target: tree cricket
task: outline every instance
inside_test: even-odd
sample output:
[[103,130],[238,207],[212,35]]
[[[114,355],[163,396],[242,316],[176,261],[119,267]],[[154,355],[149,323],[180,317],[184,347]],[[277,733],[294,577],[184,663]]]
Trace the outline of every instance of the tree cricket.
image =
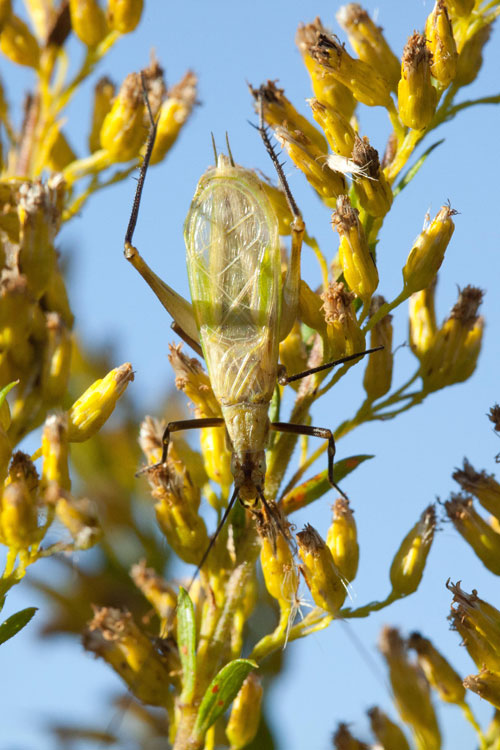
[[[286,277],[282,283],[278,220],[261,181],[254,172],[235,164],[231,155],[215,154],[215,164],[200,179],[186,219],[184,231],[187,265],[192,304],[188,302],[154,274],[132,243],[147,169],[155,138],[156,126],[147,102],[152,122],[125,240],[125,257],[139,271],[173,319],[172,329],[205,360],[214,394],[221,407],[222,417],[193,419],[171,422],[166,426],[162,440],[163,450],[160,465],[166,461],[170,435],[181,430],[219,426],[225,429],[232,455],[231,470],[234,480],[234,490],[212,541],[222,528],[237,498],[256,517],[279,529],[281,515],[275,503],[265,497],[266,447],[271,430],[328,439],[328,481],[345,497],[334,481],[335,440],[330,429],[282,422],[270,422],[268,412],[276,383],[283,385],[370,353],[372,348],[288,377],[279,360],[278,346],[291,330],[298,313],[301,247],[305,226],[271,142],[261,114],[258,130],[275,168],[293,218],[291,252]],[[209,546],[200,562],[201,568],[210,550]]]

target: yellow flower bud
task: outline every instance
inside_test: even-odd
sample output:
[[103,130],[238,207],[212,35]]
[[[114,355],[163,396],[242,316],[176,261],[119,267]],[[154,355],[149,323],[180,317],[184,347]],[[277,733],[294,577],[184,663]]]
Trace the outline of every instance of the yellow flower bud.
[[357,572],[359,561],[359,547],[357,539],[357,533],[356,524],[353,516],[354,512],[349,506],[349,502],[344,498],[338,498],[333,507],[333,520],[328,530],[326,543],[331,552],[335,565],[344,579],[349,582],[355,578]]
[[253,740],[257,733],[260,721],[263,690],[259,677],[252,671],[245,680],[236,697],[233,703],[228,723],[226,729],[226,735],[230,743],[231,750],[241,750],[247,746]]
[[319,534],[311,525],[307,524],[302,532],[296,535],[299,547],[299,554],[303,561],[300,568],[316,605],[334,615],[338,613],[347,595],[346,586],[341,573],[335,564],[331,551]]
[[[392,382],[393,362],[392,342],[393,336],[392,315],[387,314],[377,323],[373,327],[370,332],[370,348],[375,348],[379,346],[385,347],[380,351],[368,356],[363,381],[363,386],[369,400],[373,401],[383,396],[390,390]],[[372,300],[370,306],[370,315],[374,315],[387,301],[380,295],[376,295]]]
[[143,0],[108,0],[107,16],[107,20],[109,27],[123,34],[129,33],[135,29],[140,21],[143,9]]
[[420,360],[430,348],[434,340],[437,329],[434,300],[435,294],[435,281],[429,287],[411,295],[409,299],[409,341],[411,349]]
[[139,73],[131,73],[126,77],[110,110],[104,119],[100,132],[100,140],[102,148],[108,151],[111,157],[118,162],[128,161],[137,156],[147,135],[147,129],[144,124],[144,101]]
[[197,91],[197,78],[193,72],[188,71],[180,81],[168,91],[167,98],[162,102],[158,120],[156,137],[150,163],[155,164],[162,160],[175,142],[182,128],[190,116],[196,103]]
[[47,502],[55,504],[56,519],[70,532],[74,542],[73,547],[79,550],[88,550],[97,543],[102,535],[102,531],[99,525],[96,513],[95,504],[86,498],[77,499],[72,497],[69,493],[54,487],[47,492],[46,497]]
[[431,53],[426,45],[425,37],[416,31],[409,39],[403,52],[401,76],[398,86],[398,98],[399,114],[402,121],[407,127],[420,130],[428,126],[431,122],[434,115],[437,102],[437,93],[431,82]]
[[155,501],[155,509],[157,521],[169,544],[179,557],[188,563],[197,565],[208,546],[209,540],[205,524],[198,512],[201,497],[199,488],[194,485],[187,469],[175,450],[175,446],[172,442],[169,447],[169,451],[166,465],[152,467],[147,474],[147,478],[152,490],[152,495]]
[[392,103],[389,84],[377,71],[368,64],[359,59],[352,58],[338,40],[333,35],[325,33],[319,33],[317,42],[310,50],[311,56],[330,73],[351,90],[355,98],[360,102],[369,106],[378,106],[391,107]]
[[457,530],[472,548],[484,565],[496,575],[500,575],[500,535],[473,509],[473,501],[471,497],[458,494],[451,494],[450,499],[443,504],[449,518]]
[[382,28],[376,25],[365,10],[358,3],[350,3],[340,8],[336,15],[338,23],[347,33],[349,41],[361,60],[367,63],[383,77],[389,84],[392,90],[396,90],[400,75],[400,62],[389,46],[383,34]]
[[403,269],[404,284],[406,291],[413,293],[423,290],[432,284],[443,261],[446,250],[454,231],[454,224],[452,218],[457,212],[448,205],[444,205],[431,223],[427,222],[414,244]]
[[42,370],[40,377],[40,389],[42,397],[46,405],[59,404],[66,391],[69,377],[72,347],[71,334],[57,313],[46,313],[46,322],[47,339],[43,354]]
[[353,304],[355,296],[354,292],[348,292],[343,282],[334,282],[329,287],[320,297],[323,302],[322,309],[326,326],[326,335],[329,347],[325,347],[324,358],[330,360],[363,351],[365,347],[365,340],[360,328]]
[[484,326],[484,317],[478,317],[469,331],[458,353],[453,369],[452,377],[454,383],[462,382],[468,379],[474,372],[481,349]]
[[475,0],[447,0],[447,4],[450,6],[451,11],[454,16],[463,17],[469,16],[474,8]]
[[100,132],[105,118],[110,111],[115,94],[115,87],[112,81],[108,77],[103,77],[97,83],[94,89],[94,99],[90,133],[88,139],[89,153],[93,153],[101,148]]
[[467,86],[475,80],[482,66],[483,60],[483,50],[490,37],[492,26],[489,24],[484,26],[479,27],[475,34],[467,39],[462,47],[457,43],[459,54],[456,74],[454,82],[457,87]]
[[384,217],[392,205],[393,195],[391,187],[380,167],[379,159],[377,151],[371,147],[366,136],[361,139],[356,137],[352,157],[352,161],[357,168],[354,184],[361,205],[366,212],[376,217]]
[[183,353],[182,345],[169,345],[169,353],[168,358],[176,377],[175,381],[177,389],[183,392],[195,404],[195,414],[197,418],[221,416],[220,406],[213,393],[208,375],[204,371],[202,366],[197,359],[189,357]]
[[331,109],[316,99],[311,99],[309,103],[311,107],[314,119],[316,120],[323,130],[331,149],[336,153],[347,158],[351,157],[356,138],[356,132],[347,119],[339,111]]
[[39,509],[37,503],[38,475],[33,464],[28,456],[19,451],[13,457],[9,472],[9,480],[3,490],[0,502],[0,542],[15,551],[27,550],[31,546],[40,542],[40,530],[38,526]]
[[147,600],[153,607],[160,618],[170,629],[175,631],[175,615],[177,608],[177,595],[173,588],[160,576],[151,568],[146,567],[146,562],[144,560],[132,566],[130,575],[134,583],[141,591]]
[[102,379],[95,381],[73,405],[68,412],[68,442],[82,442],[88,439],[98,431],[110,416],[118,400],[134,377],[131,363],[126,363],[121,366],[112,370]]
[[386,627],[382,631],[379,643],[379,647],[389,667],[389,674],[396,707],[403,721],[409,725],[418,741],[418,746],[427,750],[441,750],[441,736],[434,709],[431,700],[429,686],[419,668],[408,660],[406,646],[397,629]]
[[225,431],[223,427],[210,427],[201,429],[201,435],[200,440],[205,469],[209,478],[220,485],[227,492],[233,481],[233,477],[231,471],[231,453],[227,447]]
[[484,667],[500,674],[500,611],[485,601],[479,598],[475,589],[470,595],[460,588],[459,583],[455,584],[448,582],[447,587],[453,594],[453,598],[450,616],[452,627],[457,630],[467,651],[479,669]]
[[425,638],[417,632],[413,632],[408,639],[408,648],[416,650],[418,662],[431,686],[438,692],[440,699],[446,702],[462,705],[465,699],[465,690],[462,683],[462,679],[448,662],[434,646],[429,639]]
[[172,702],[169,693],[169,669],[147,637],[134,622],[130,613],[111,608],[105,607],[99,609],[95,607],[95,614],[84,637],[84,647],[104,659],[119,675],[138,699],[147,704],[164,707]]
[[296,36],[296,43],[302,55],[304,63],[310,75],[313,91],[318,100],[332,112],[339,112],[348,122],[353,115],[357,102],[349,88],[342,83],[311,56],[311,50],[318,42],[322,34],[329,34],[318,17],[313,23],[299,26]]
[[321,151],[309,138],[299,131],[290,132],[284,127],[276,127],[275,134],[282,146],[286,146],[287,151],[294,164],[303,172],[311,186],[316,190],[324,204],[330,208],[334,207],[338,196],[347,193],[347,186],[344,176],[330,168],[326,162],[327,158],[327,151]]
[[[308,354],[302,336],[301,324],[297,319],[290,332],[284,340],[279,344],[279,361],[285,366],[288,375],[299,373],[303,371],[307,368]],[[290,384],[297,391],[300,387],[300,381],[295,381]],[[308,290],[313,294],[312,290]]]
[[291,234],[291,224],[293,220],[293,216],[291,212],[284,192],[279,188],[271,184],[270,182],[262,180],[261,184],[263,189],[270,201],[279,223],[279,234],[283,236],[287,236]]
[[5,272],[0,285],[0,348],[2,352],[2,364],[5,368],[2,373],[7,382],[26,374],[34,358],[34,352],[33,347],[29,339],[33,331],[34,326],[35,306],[33,297],[28,288],[27,280],[24,275],[10,275]]
[[410,746],[401,728],[396,723],[392,722],[386,714],[378,707],[374,707],[368,711],[372,730],[381,747],[380,750],[410,750]]
[[340,237],[339,254],[339,260],[347,283],[351,291],[355,293],[365,304],[369,301],[378,285],[378,272],[374,261],[369,249],[362,225],[359,220],[358,210],[352,209],[348,196],[339,196],[337,203],[337,209],[332,218],[332,222]]
[[500,674],[491,671],[487,669],[482,669],[478,675],[469,675],[464,680],[464,687],[479,695],[483,699],[492,704],[496,709],[500,709]]
[[262,547],[260,556],[264,580],[267,590],[271,596],[279,602],[282,608],[289,609],[295,601],[299,582],[298,572],[288,540],[283,533],[260,533],[262,540]]
[[390,570],[390,577],[393,593],[398,596],[406,596],[416,591],[422,578],[427,558],[433,539],[436,526],[436,514],[434,506],[430,505],[422,514],[419,520],[408,533],[403,540],[393,560]]
[[29,13],[30,20],[34,27],[37,37],[45,42],[49,35],[54,24],[54,8],[49,5],[43,0],[26,0],[26,6]]
[[71,481],[69,475],[69,449],[67,420],[64,414],[51,415],[46,419],[42,435],[42,450],[43,464],[41,484],[41,488],[44,493],[53,485],[63,490],[71,490]]
[[432,54],[431,69],[432,74],[444,89],[454,80],[456,73],[458,55],[452,26],[444,0],[436,0],[433,11],[427,18],[425,30],[427,45]]
[[421,360],[421,375],[426,392],[434,391],[457,382],[461,382],[471,375],[475,367],[480,350],[482,338],[483,322],[477,315],[478,308],[482,300],[483,292],[475,287],[467,286],[460,292],[458,301],[454,306],[448,318],[437,332],[431,346]]
[[60,227],[62,203],[65,192],[65,183],[59,175],[52,178],[44,185],[39,182],[22,184],[19,191],[18,213],[20,222],[20,232],[19,267],[21,272],[27,279],[30,291],[37,300],[46,292],[50,283],[51,277],[54,272],[56,260],[53,244],[54,239]]
[[69,0],[72,28],[77,37],[85,44],[90,47],[95,46],[101,42],[108,33],[105,14],[98,4],[97,0]]
[[299,114],[291,102],[285,97],[283,89],[278,88],[273,81],[269,81],[257,89],[250,87],[250,91],[258,108],[262,99],[264,119],[272,128],[283,127],[292,134],[299,130],[320,152],[326,152],[328,147],[324,135],[305,118]]
[[0,49],[6,57],[15,63],[37,69],[40,61],[40,51],[38,43],[26,24],[17,16],[12,14],[7,17],[1,27],[0,36]]
[[464,491],[472,493],[479,501],[483,507],[496,518],[500,520],[500,484],[494,479],[494,475],[489,475],[484,471],[478,473],[465,457],[463,463],[463,470],[456,469],[452,476],[453,479],[458,482]]

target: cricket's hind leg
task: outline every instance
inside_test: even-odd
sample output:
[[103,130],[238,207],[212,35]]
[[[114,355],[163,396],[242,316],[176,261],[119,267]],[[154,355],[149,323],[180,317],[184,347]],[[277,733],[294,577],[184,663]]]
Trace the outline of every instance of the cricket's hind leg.
[[304,425],[278,422],[270,424],[270,429],[276,431],[300,435],[319,437],[328,440],[328,470],[327,474],[330,485],[337,490],[344,499],[348,500],[347,496],[334,481],[334,459],[336,450],[334,437],[331,429]]

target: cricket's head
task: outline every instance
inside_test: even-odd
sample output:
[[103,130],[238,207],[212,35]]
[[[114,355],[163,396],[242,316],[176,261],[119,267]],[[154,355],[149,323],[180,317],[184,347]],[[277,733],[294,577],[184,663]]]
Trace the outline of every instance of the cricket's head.
[[265,450],[259,451],[244,451],[234,452],[232,456],[231,470],[235,481],[235,485],[238,489],[240,498],[244,503],[247,501],[256,500],[263,491],[266,468]]

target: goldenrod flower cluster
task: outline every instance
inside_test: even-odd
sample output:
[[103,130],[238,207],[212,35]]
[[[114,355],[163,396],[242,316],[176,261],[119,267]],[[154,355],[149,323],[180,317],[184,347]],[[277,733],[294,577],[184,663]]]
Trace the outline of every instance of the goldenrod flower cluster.
[[[12,2],[0,2],[0,50],[12,63],[32,67],[38,83],[26,102],[23,124],[16,133],[1,85],[0,116],[10,143],[0,162],[0,376],[0,542],[9,548],[4,590],[20,580],[28,564],[57,551],[85,550],[101,540],[107,568],[121,571],[116,588],[104,575],[83,574],[75,591],[51,591],[62,607],[53,629],[77,630],[89,599],[97,604],[85,636],[85,646],[110,664],[139,702],[166,709],[169,741],[176,750],[248,746],[258,735],[263,691],[258,671],[265,659],[296,639],[321,630],[337,620],[366,616],[419,589],[437,526],[436,508],[428,506],[394,550],[386,596],[355,607],[346,602],[348,587],[358,573],[360,556],[353,499],[337,498],[330,527],[320,532],[309,524],[296,533],[290,514],[323,496],[367,457],[351,455],[306,480],[307,469],[324,453],[333,461],[333,439],[311,450],[310,409],[354,364],[349,360],[332,375],[323,365],[377,347],[364,366],[364,399],[352,416],[333,430],[336,440],[365,422],[392,419],[445,387],[468,380],[476,366],[482,345],[481,289],[466,285],[448,317],[439,327],[434,306],[436,282],[454,232],[455,210],[447,203],[426,223],[412,246],[393,250],[403,274],[399,293],[387,300],[376,254],[386,251],[379,233],[399,194],[416,175],[428,152],[417,161],[414,153],[427,134],[453,116],[457,91],[475,79],[498,4],[437,0],[425,23],[425,33],[410,36],[400,62],[367,12],[355,3],[339,9],[337,17],[353,48],[355,56],[318,19],[300,26],[295,39],[312,84],[311,120],[303,116],[274,81],[249,87],[258,111],[327,209],[338,246],[334,254],[325,254],[306,230],[304,238],[318,261],[322,284],[314,289],[300,280],[297,317],[280,346],[279,376],[270,408],[270,422],[281,424],[283,364],[289,375],[311,368],[312,372],[296,388],[290,422],[302,428],[300,457],[287,484],[283,484],[298,438],[292,429],[270,434],[263,494],[225,515],[232,494],[234,459],[211,383],[200,362],[173,345],[169,356],[178,389],[190,400],[196,419],[204,419],[200,451],[176,435],[167,442],[164,430],[176,410],[173,396],[165,420],[145,417],[138,440],[146,462],[140,472],[150,485],[149,514],[157,526],[149,533],[134,505],[135,418],[130,409],[122,425],[102,430],[134,374],[130,363],[117,367],[87,358],[72,336],[73,318],[56,245],[58,230],[99,190],[128,176],[141,163],[152,116],[158,128],[150,164],[161,162],[189,118],[196,101],[196,77],[191,71],[168,90],[157,59],[117,84],[105,76],[95,84],[86,153],[76,155],[63,124],[63,111],[98,60],[141,20],[143,0],[70,0],[60,6],[29,0],[30,24],[16,16]],[[442,700],[458,704],[482,736],[466,701],[466,688],[480,693],[500,709],[500,671],[494,638],[499,612],[454,586],[456,625],[481,672],[464,683],[432,643],[416,632],[405,641],[394,627],[384,631],[381,642],[400,719],[410,728],[417,750],[440,750],[441,736],[431,696],[432,687]],[[500,502],[497,482],[466,464],[457,478],[496,519],[488,523],[473,510],[471,498],[454,497],[445,504],[446,512],[486,566],[499,575]],[[282,268],[284,277],[300,249],[296,240],[302,223],[282,190],[262,180],[283,241]],[[408,300],[409,338],[415,369],[401,386],[393,355],[393,314]],[[391,128],[384,156],[379,155],[360,126],[359,107],[383,107]],[[405,750],[409,745],[400,726],[375,707],[368,714],[379,747]],[[256,638],[246,627],[263,596],[277,610],[275,627]],[[185,587],[161,577],[167,555],[173,552],[197,574]],[[65,45],[72,34],[84,45],[84,62],[71,80],[64,80]],[[31,457],[14,450],[20,438],[43,424],[41,448]],[[343,723],[333,737],[337,748],[366,748]],[[54,518],[67,529],[70,540],[43,546]],[[73,494],[75,470],[102,505]],[[154,276],[129,242],[128,257],[142,274]],[[205,499],[217,515],[218,539],[211,538]],[[142,621],[130,614],[139,597],[147,611]],[[131,554],[133,594],[125,581]],[[314,604],[305,614],[300,610],[304,596]],[[180,312],[191,307],[177,295]],[[133,533],[131,550],[122,540]],[[263,587],[256,571],[260,559]],[[93,373],[83,386],[81,375]]]
[[[57,248],[59,231],[92,194],[109,184],[125,178],[139,163],[150,124],[145,108],[143,89],[148,92],[153,110],[160,121],[155,161],[161,161],[189,116],[196,96],[196,79],[190,72],[168,92],[156,59],[141,73],[131,73],[117,89],[108,77],[95,85],[93,111],[89,123],[88,152],[77,156],[63,128],[67,106],[94,67],[121,36],[134,30],[141,17],[143,0],[110,0],[105,11],[96,0],[75,0],[60,4],[35,0],[27,4],[28,22],[18,17],[16,3],[2,0],[0,7],[0,49],[3,59],[0,86],[0,121],[2,132],[0,159],[0,542],[8,548],[6,565],[2,575],[2,608],[7,591],[23,578],[27,567],[45,556],[91,548],[103,535],[101,515],[93,496],[83,497],[73,489],[78,458],[73,452],[74,444],[92,445],[134,376],[130,362],[117,367],[103,361],[98,364],[87,361],[73,334],[74,321],[63,272],[64,261]],[[9,106],[9,64],[33,68],[34,89],[26,96],[22,121],[18,129],[13,124],[19,120]],[[84,46],[80,69],[68,74],[67,46],[74,35]],[[41,446],[31,457],[17,447],[22,438],[41,426]]]

